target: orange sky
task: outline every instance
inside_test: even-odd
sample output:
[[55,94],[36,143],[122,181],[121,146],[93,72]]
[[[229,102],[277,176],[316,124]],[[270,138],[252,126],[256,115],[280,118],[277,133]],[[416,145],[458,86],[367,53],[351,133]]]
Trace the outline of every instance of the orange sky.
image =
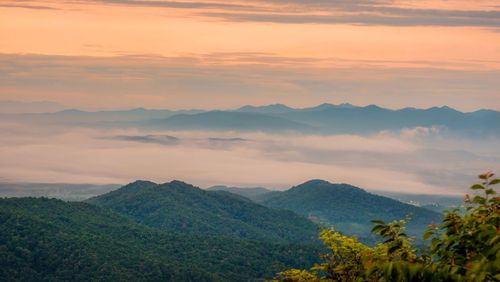
[[[470,72],[486,72],[488,77],[494,77],[500,70],[500,9],[496,1],[458,1],[393,1],[390,5],[380,1],[324,1],[276,0],[264,2],[252,1],[159,1],[124,0],[78,1],[0,1],[0,54],[62,55],[81,60],[81,56],[100,57],[112,57],[128,55],[147,55],[174,58],[203,58],[190,68],[199,71],[199,64],[223,66],[237,66],[242,77],[251,71],[249,65],[270,66],[288,72],[292,69],[308,69],[311,81],[318,70],[351,69],[352,79],[343,78],[346,83],[357,77],[356,70],[361,68],[359,78],[365,78],[364,69],[380,69],[380,76],[371,79],[394,81],[401,72],[387,73],[391,69],[403,68],[413,80],[424,80],[421,74],[422,69],[453,71],[453,79],[443,73],[442,83],[448,88],[440,91],[446,99],[436,98],[435,104],[448,104],[463,109],[483,107],[500,108],[498,84],[493,79],[481,81],[482,85],[467,85],[460,89],[450,90],[450,79],[459,82]],[[375,102],[374,95],[380,95],[379,103],[390,107],[409,106],[428,106],[424,103],[415,104],[415,97],[399,98],[377,94],[392,85],[387,84],[377,92],[353,89],[352,92],[326,89],[322,93],[308,89],[311,95],[292,93],[285,98],[278,88],[258,98],[240,95],[219,107],[229,107],[248,102],[268,103],[277,102],[305,105],[317,102],[357,102],[363,104],[363,98],[349,95],[365,95],[366,101]],[[16,78],[8,81],[8,86],[0,86],[0,100],[49,100],[73,107],[77,101],[50,88],[34,91],[24,87],[26,78],[37,79],[34,65],[26,66],[21,70],[6,70],[7,75]],[[184,100],[182,93],[189,90],[178,88],[175,99],[172,93],[160,105],[166,107],[215,107],[202,100]],[[133,106],[138,100],[125,100],[116,105],[102,103],[89,94],[83,107],[109,108]],[[227,60],[228,54],[256,54],[280,58],[265,61],[246,56],[237,56]],[[338,79],[333,72],[329,78],[318,74],[317,80]],[[144,99],[144,106],[158,105],[158,101]],[[75,88],[73,92],[85,96],[87,90]],[[484,103],[472,103],[478,96],[485,97]],[[255,89],[251,81],[246,81],[249,91]],[[252,75],[265,76],[260,70]],[[458,91],[454,99],[450,91]],[[189,76],[180,78],[188,80],[193,77]],[[154,66],[154,59],[147,62]],[[434,101],[425,100],[430,105]],[[282,92],[290,90],[283,87]],[[156,87],[152,91],[162,90]]]

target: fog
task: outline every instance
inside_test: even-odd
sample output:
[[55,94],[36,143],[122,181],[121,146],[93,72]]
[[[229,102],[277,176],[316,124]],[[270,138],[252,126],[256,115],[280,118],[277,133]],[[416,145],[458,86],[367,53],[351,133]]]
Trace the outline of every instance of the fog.
[[373,191],[442,194],[462,194],[475,179],[475,175],[487,170],[500,171],[500,147],[497,139],[480,140],[450,139],[441,134],[441,128],[415,128],[392,132],[386,131],[368,136],[340,135],[328,136],[293,134],[276,134],[231,132],[118,130],[57,126],[42,127],[13,122],[0,122],[0,181],[86,183],[104,184],[113,183],[123,184],[139,179],[163,182],[178,179],[203,187],[220,184],[247,187],[262,186],[277,189],[285,189],[311,179],[317,178],[339,183],[349,183]]

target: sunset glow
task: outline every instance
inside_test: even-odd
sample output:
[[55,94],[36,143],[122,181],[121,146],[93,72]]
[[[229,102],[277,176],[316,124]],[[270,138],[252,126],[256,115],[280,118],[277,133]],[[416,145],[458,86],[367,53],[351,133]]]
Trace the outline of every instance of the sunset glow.
[[[87,80],[99,79],[88,70],[105,67],[119,73],[122,66],[137,69],[148,65],[165,68],[181,65],[185,73],[175,74],[188,85],[201,65],[209,73],[229,71],[240,78],[233,82],[240,85],[238,93],[219,104],[222,108],[251,103],[268,103],[290,101],[297,106],[306,106],[318,102],[358,102],[357,95],[369,103],[375,95],[379,104],[394,108],[414,105],[414,100],[422,100],[416,106],[432,106],[424,102],[429,95],[446,97],[447,105],[470,111],[482,107],[499,109],[499,86],[497,77],[500,73],[500,8],[493,1],[445,1],[319,1],[174,1],[6,1],[0,1],[0,57],[10,62],[2,66],[3,82],[0,86],[1,98],[26,101],[51,100],[71,107],[83,104],[88,108],[131,107],[139,101],[131,96],[121,100],[120,105],[111,105],[103,101],[116,98],[113,93],[107,93],[105,87],[92,89],[92,93],[99,93],[104,100],[87,102],[64,95],[48,85],[35,92],[29,85],[39,66],[28,57],[36,55],[48,62],[58,65],[61,61],[84,62],[85,72],[78,71],[78,85]],[[141,96],[142,106],[209,108],[213,106],[203,99],[187,102],[183,97],[191,95],[202,96],[181,83],[174,93],[167,89],[158,90],[154,83],[147,83],[151,74],[141,73],[146,93],[132,95]],[[465,83],[480,73],[484,75],[481,83],[457,92],[441,80],[434,90],[426,89],[417,90],[410,96],[401,91],[396,98],[389,94],[391,85],[387,81],[398,81],[403,89],[413,86],[404,82],[425,83],[427,77],[445,76],[447,80]],[[352,89],[327,89],[321,92],[296,84],[293,79],[303,69],[308,69],[308,79],[321,82],[336,81],[343,83],[360,78],[377,82],[375,88],[364,80]],[[84,88],[72,87],[72,95],[93,95]],[[258,91],[256,84],[265,85],[273,84],[271,91]],[[123,56],[146,57],[152,59],[114,60]],[[54,84],[66,84],[65,73]],[[221,73],[215,80],[232,79]],[[56,77],[64,66],[51,70]],[[42,97],[39,93],[50,93],[50,97]],[[255,92],[249,96],[242,92]],[[420,94],[423,99],[414,99]]]

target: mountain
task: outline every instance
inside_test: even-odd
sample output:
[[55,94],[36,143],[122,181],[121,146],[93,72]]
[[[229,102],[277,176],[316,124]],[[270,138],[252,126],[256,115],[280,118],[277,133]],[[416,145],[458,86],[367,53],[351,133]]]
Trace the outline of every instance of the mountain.
[[0,113],[0,119],[8,121],[54,124],[64,124],[95,127],[159,129],[174,130],[223,130],[277,132],[290,131],[305,133],[326,134],[371,134],[386,130],[397,131],[407,128],[424,127],[435,127],[443,134],[447,134],[479,138],[500,136],[500,112],[493,110],[480,110],[473,112],[461,112],[446,106],[425,109],[407,108],[395,110],[383,108],[375,105],[369,105],[364,107],[356,106],[347,103],[336,105],[326,103],[312,107],[295,109],[282,104],[276,104],[264,106],[244,106],[236,110],[228,111],[176,110],[154,110],[139,108],[120,111],[102,111],[90,112],[73,109],[53,113],[19,114],[12,114]]
[[268,193],[272,193],[273,191],[266,188],[258,187],[252,188],[230,187],[220,185],[218,186],[213,186],[206,189],[206,190],[211,191],[224,191],[242,196],[249,199],[253,201],[257,201],[262,197],[267,196]]
[[121,185],[113,184],[104,185],[86,184],[47,183],[40,183],[0,182],[0,197],[45,197],[56,198],[66,200],[78,201],[85,200],[92,197],[112,191],[121,187]]
[[157,184],[146,181],[137,181],[119,189],[88,200],[89,203],[108,208],[131,217],[140,223],[167,231],[194,234],[231,236],[240,238],[280,242],[316,242],[318,229],[314,223],[292,212],[274,210],[252,202],[248,199],[225,192],[217,191],[206,191],[183,182],[178,181],[162,184]]
[[77,125],[96,126],[101,127],[105,126],[120,127],[132,127],[136,125],[136,123],[142,121],[167,118],[177,114],[189,113],[189,114],[202,112],[199,110],[181,110],[177,111],[137,108],[136,109],[109,111],[84,111],[77,109],[68,109],[56,112],[40,113],[12,114],[3,114],[0,112],[2,119],[28,122],[35,123],[61,124],[70,125]]
[[385,197],[369,193],[362,189],[346,184],[334,184],[321,180],[311,180],[283,192],[273,193],[259,202],[264,205],[273,208],[290,210],[316,221],[327,225],[331,225],[338,230],[347,234],[353,234],[363,237],[370,236],[371,220],[379,219],[387,221],[403,219],[409,214],[412,218],[408,225],[408,233],[420,236],[427,225],[433,222],[440,222],[441,218],[440,214],[432,211],[404,203]]
[[308,132],[313,130],[313,127],[297,121],[292,121],[281,117],[264,114],[243,112],[223,111],[212,111],[196,114],[178,114],[166,119],[159,119],[141,123],[140,125],[157,129],[190,130],[224,130],[247,131],[295,131]]
[[439,127],[452,133],[466,135],[472,137],[476,135],[483,136],[495,135],[500,137],[500,124],[496,121],[500,120],[500,112],[489,110],[485,110],[468,113],[463,113],[448,107],[436,107],[425,109],[406,108],[398,110],[385,109],[374,105],[370,105],[365,107],[359,107],[349,106],[341,107],[325,106],[317,108],[317,110],[299,110],[286,112],[279,115],[280,117],[310,125],[317,129],[318,132],[331,134],[340,133],[365,134],[374,133],[384,130],[399,130],[404,128],[425,127]]
[[294,112],[302,112],[319,111],[328,109],[343,108],[356,108],[352,104],[344,103],[337,105],[326,103],[324,103],[319,105],[311,107],[301,108],[292,108],[283,104],[273,104],[269,105],[257,106],[247,105],[237,109],[235,111],[242,112],[262,113],[269,114],[280,114]]
[[134,221],[129,217],[90,204],[79,202],[65,202],[60,200],[43,198],[12,198],[0,200],[0,280],[5,281],[259,281],[272,278],[276,272],[292,267],[310,267],[315,261],[315,257],[320,250],[318,246],[309,246],[240,240],[225,236],[218,237],[183,234],[174,234],[145,226]]
[[282,104],[271,104],[273,105],[259,106],[255,106],[247,105],[240,108],[235,111],[240,112],[249,112],[253,113],[274,114],[278,114],[288,112],[296,110],[294,109]]
[[261,131],[292,131],[308,133],[325,134],[371,134],[386,130],[398,131],[405,128],[426,127],[434,127],[447,134],[464,135],[471,137],[492,136],[500,136],[500,112],[491,110],[481,110],[474,112],[466,113],[458,111],[449,107],[434,107],[427,109],[406,108],[397,110],[386,109],[375,105],[360,107],[349,104],[334,105],[330,104],[322,104],[311,108],[296,109],[279,104],[264,106],[245,106],[233,111],[215,111],[191,114],[177,114],[165,119],[152,120],[140,123],[139,127],[143,126],[163,129],[190,130],[197,129],[216,130]]

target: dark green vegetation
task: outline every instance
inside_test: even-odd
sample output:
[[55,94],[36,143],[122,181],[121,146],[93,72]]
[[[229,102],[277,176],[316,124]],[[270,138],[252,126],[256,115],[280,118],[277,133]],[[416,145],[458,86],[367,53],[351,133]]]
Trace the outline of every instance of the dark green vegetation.
[[317,242],[317,226],[308,220],[289,211],[271,209],[252,202],[247,199],[230,193],[219,191],[206,191],[180,181],[174,181],[160,185],[145,181],[137,181],[117,190],[88,200],[88,202],[101,206],[110,208],[117,212],[125,214],[146,225],[173,232],[231,236],[248,239],[288,242]]
[[166,232],[137,223],[133,219],[87,203],[70,203],[59,200],[42,198],[14,198],[0,200],[0,281],[126,281],[240,281],[255,280],[259,278],[271,278],[275,272],[291,267],[303,267],[315,261],[315,255],[319,252],[319,247],[242,240],[226,236],[201,236]]
[[346,184],[334,184],[321,180],[311,180],[286,191],[270,193],[268,197],[261,199],[260,203],[271,208],[291,210],[312,220],[327,225],[332,225],[342,233],[366,237],[370,235],[370,221],[375,218],[389,220],[404,218],[409,215],[411,219],[408,225],[408,230],[411,235],[421,234],[428,224],[441,221],[441,214],[397,201],[389,198],[368,193],[362,189]]
[[372,232],[380,236],[384,241],[371,248],[361,243],[355,238],[345,236],[331,229],[323,230],[320,237],[329,251],[329,254],[322,255],[323,263],[316,265],[309,270],[302,270],[294,269],[280,273],[277,281],[298,282],[341,281],[371,281],[375,282],[392,281],[471,281],[475,282],[490,281],[500,281],[500,198],[493,186],[500,183],[500,179],[493,179],[494,174],[490,172],[479,175],[482,183],[471,186],[474,196],[466,195],[464,199],[465,209],[446,212],[443,221],[439,224],[431,225],[423,235],[424,239],[431,239],[429,251],[416,251],[405,233],[405,220],[393,221],[389,223],[379,220],[372,221],[374,225]]
[[[343,233],[365,237],[371,219],[376,218],[392,220],[412,214],[409,231],[414,232],[433,221],[438,222],[441,218],[439,214],[384,197],[370,194],[361,189],[345,184],[333,184],[319,180],[312,180],[283,192],[254,189],[245,192],[234,188],[213,188],[227,191],[207,191],[179,181],[161,184],[138,180],[112,192],[89,199],[86,203],[72,202],[43,198],[22,198],[0,199],[0,280],[44,281],[55,280],[82,281],[139,280],[158,281],[251,281],[273,278],[275,273],[291,268],[307,268],[318,261],[317,256],[322,249],[317,238],[318,226],[295,212],[327,225],[332,225]],[[261,204],[228,191],[246,195]],[[361,238],[366,242],[372,238]]]
[[274,191],[264,188],[260,187],[248,188],[235,187],[219,186],[213,186],[206,189],[209,191],[224,191],[239,195],[247,198],[255,202],[257,202],[264,198],[266,198],[270,195],[268,194],[273,192]]

